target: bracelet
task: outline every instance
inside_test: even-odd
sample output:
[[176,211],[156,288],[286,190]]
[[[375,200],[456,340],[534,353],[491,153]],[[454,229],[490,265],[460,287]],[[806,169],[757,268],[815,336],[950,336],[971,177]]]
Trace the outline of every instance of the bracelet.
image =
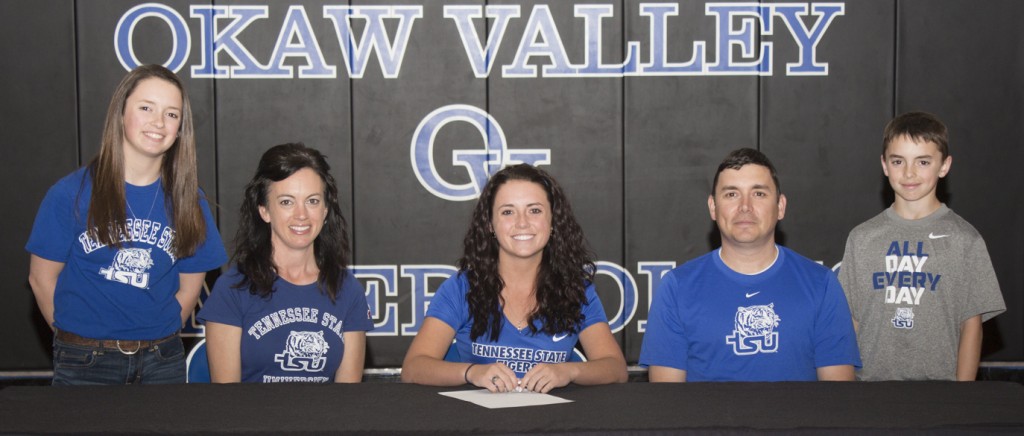
[[464,379],[466,384],[472,384],[468,379],[468,373],[471,368],[477,364],[475,363],[471,363],[466,369],[464,373]]

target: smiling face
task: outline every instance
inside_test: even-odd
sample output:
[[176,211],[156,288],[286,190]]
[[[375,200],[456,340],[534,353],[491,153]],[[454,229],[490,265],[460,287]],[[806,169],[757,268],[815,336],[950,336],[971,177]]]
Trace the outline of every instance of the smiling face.
[[272,183],[269,187],[265,206],[259,206],[260,217],[271,226],[271,240],[275,254],[287,250],[312,250],[314,242],[322,229],[327,216],[327,208],[324,202],[324,183],[316,172],[309,168],[303,168],[284,180]]
[[952,157],[947,155],[944,160],[937,144],[930,142],[915,142],[913,138],[906,135],[902,135],[893,139],[886,148],[881,160],[883,171],[896,195],[897,206],[923,206],[923,209],[933,209],[938,208],[939,202],[936,196],[936,189],[939,180],[947,174],[951,165]]
[[140,81],[126,99],[123,117],[123,136],[122,145],[127,159],[148,158],[161,158],[176,140],[181,121],[183,102],[181,92],[174,83],[158,78],[150,78]]
[[716,221],[722,237],[723,246],[758,246],[766,244],[774,244],[774,233],[777,222],[784,217],[786,201],[785,197],[779,193],[767,167],[755,164],[747,164],[738,169],[725,169],[720,173],[713,195],[707,199],[711,218]]
[[537,183],[520,180],[509,180],[498,189],[494,199],[491,226],[499,246],[499,263],[520,260],[540,261],[551,233],[552,216],[550,204],[545,190]]

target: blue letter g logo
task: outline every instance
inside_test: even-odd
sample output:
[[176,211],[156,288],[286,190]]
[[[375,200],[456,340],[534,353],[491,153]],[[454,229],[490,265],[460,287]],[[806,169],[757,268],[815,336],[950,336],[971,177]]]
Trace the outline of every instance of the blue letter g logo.
[[[453,201],[463,201],[472,200],[478,197],[490,176],[507,164],[526,163],[533,165],[550,164],[550,149],[510,151],[507,147],[505,136],[497,122],[485,111],[469,105],[448,105],[431,112],[418,125],[413,135],[410,157],[413,169],[421,185],[437,197]],[[471,181],[463,184],[452,184],[439,175],[434,161],[433,150],[434,141],[441,128],[447,124],[455,121],[468,122],[479,131],[484,140],[484,149],[453,150],[451,164],[466,167]]]

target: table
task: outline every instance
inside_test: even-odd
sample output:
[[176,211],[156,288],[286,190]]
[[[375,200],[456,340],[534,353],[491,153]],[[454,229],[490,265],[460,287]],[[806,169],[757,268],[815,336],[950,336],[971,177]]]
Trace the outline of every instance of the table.
[[1008,382],[880,382],[870,383],[783,382],[777,383],[704,383],[670,384],[631,383],[588,387],[571,385],[551,393],[575,402],[557,405],[492,410],[437,394],[469,387],[442,388],[395,383],[368,383],[353,385],[256,384],[73,387],[19,386],[0,390],[0,433],[117,433],[121,432],[294,434],[299,433],[501,433],[636,433],[701,432],[740,433],[763,430],[825,432],[904,433],[908,430],[951,433],[967,430],[1024,433],[1024,385]]

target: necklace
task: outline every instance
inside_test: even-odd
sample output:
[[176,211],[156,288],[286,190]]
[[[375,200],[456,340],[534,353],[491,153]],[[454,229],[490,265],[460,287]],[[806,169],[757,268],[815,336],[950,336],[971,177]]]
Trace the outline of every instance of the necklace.
[[[513,321],[514,317],[509,316],[506,312],[505,317],[508,321],[513,327],[521,332],[528,328],[530,324],[530,316],[528,315],[524,318],[523,318],[521,323]],[[516,316],[515,319],[519,319]]]
[[530,326],[530,320],[533,310],[525,308],[534,306],[527,302],[527,298],[519,298],[514,302],[508,301],[504,296],[508,290],[503,290],[501,309],[504,314],[505,318],[510,325],[518,331],[522,332]]
[[[160,181],[156,190],[155,190],[153,198],[150,209],[145,218],[148,221],[155,206],[155,202],[159,194],[162,189],[162,181]],[[130,212],[135,220],[137,221],[139,220],[137,216],[134,212],[131,207],[130,200],[129,202],[126,198],[126,202]]]

